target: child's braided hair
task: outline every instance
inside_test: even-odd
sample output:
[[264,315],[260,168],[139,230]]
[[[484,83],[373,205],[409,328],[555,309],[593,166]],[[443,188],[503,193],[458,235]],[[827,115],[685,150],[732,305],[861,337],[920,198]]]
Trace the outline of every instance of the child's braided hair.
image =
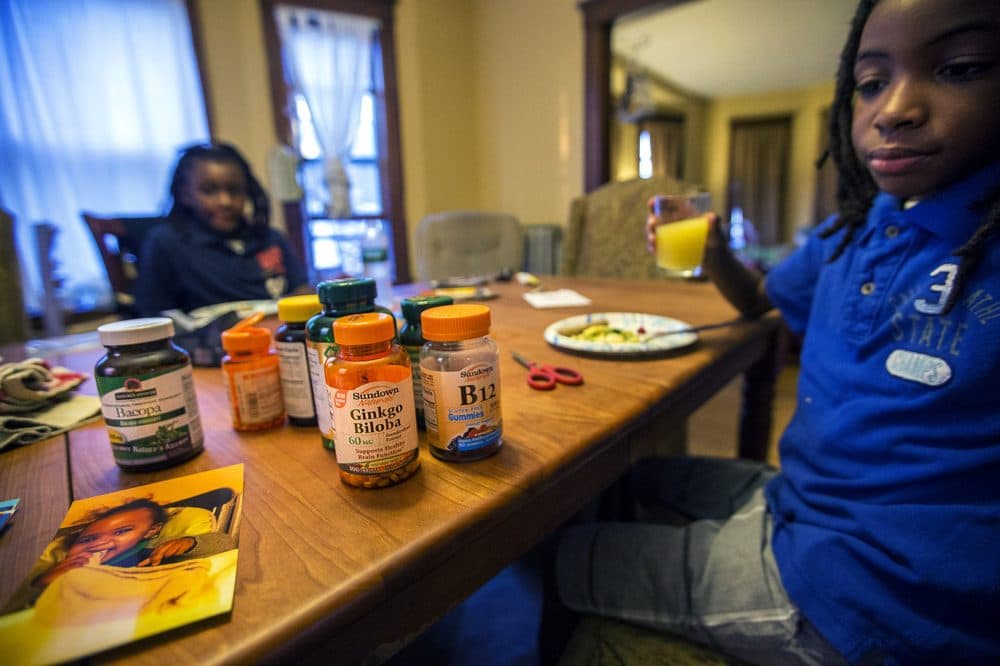
[[[827,238],[844,229],[844,234],[829,260],[835,261],[853,240],[858,229],[864,225],[878,188],[868,171],[859,160],[853,148],[852,137],[853,104],[856,85],[854,68],[863,29],[873,9],[879,0],[861,0],[853,17],[848,36],[841,54],[836,77],[835,95],[829,118],[829,156],[833,158],[838,172],[837,200],[839,215],[831,225],[820,232],[821,237]],[[954,286],[941,313],[948,313],[957,300],[965,279],[972,274],[991,238],[1000,228],[1000,184],[991,190],[985,199],[975,206],[985,212],[984,222],[964,244],[952,253],[960,259]]]
[[247,184],[247,194],[252,206],[252,217],[250,221],[253,226],[262,231],[266,230],[269,222],[270,210],[268,195],[253,173],[249,164],[239,151],[232,145],[226,143],[195,144],[182,149],[174,170],[169,189],[171,205],[168,215],[173,218],[185,218],[188,212],[179,200],[180,190],[192,166],[199,161],[235,164],[243,173]]

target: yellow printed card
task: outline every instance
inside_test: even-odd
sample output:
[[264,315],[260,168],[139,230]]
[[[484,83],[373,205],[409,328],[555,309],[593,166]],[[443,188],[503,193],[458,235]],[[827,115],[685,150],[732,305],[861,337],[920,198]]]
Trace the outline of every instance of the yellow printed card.
[[56,534],[20,588],[6,604],[0,617],[0,654],[5,664],[48,664],[79,658],[232,610],[235,583],[239,518],[243,495],[243,465],[235,465],[73,502]]

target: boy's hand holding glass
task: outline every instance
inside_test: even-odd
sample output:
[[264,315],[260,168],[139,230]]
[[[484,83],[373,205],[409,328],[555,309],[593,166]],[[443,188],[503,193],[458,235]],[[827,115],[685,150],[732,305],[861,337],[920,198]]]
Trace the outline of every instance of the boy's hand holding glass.
[[707,196],[703,195],[679,196],[657,195],[649,199],[649,212],[646,223],[647,244],[650,251],[655,252],[657,266],[670,277],[695,278],[701,276],[703,258],[710,227],[717,227],[718,219],[716,215],[707,212]]

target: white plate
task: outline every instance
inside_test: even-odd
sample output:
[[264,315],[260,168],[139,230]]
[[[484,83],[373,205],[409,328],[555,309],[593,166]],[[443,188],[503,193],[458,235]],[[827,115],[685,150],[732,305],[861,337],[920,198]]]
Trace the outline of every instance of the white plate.
[[643,313],[608,312],[578,315],[557,321],[546,328],[544,334],[545,340],[556,347],[578,352],[606,355],[644,355],[655,354],[690,346],[698,340],[698,334],[694,332],[666,335],[653,338],[645,342],[621,343],[583,340],[562,335],[560,331],[584,328],[591,323],[606,321],[610,327],[625,330],[637,331],[641,327],[648,333],[671,330],[682,330],[692,327],[687,323],[673,318]]

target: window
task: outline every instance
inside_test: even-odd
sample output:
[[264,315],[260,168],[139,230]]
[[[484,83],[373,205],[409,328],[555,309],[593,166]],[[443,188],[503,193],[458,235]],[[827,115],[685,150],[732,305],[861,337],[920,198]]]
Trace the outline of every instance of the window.
[[402,184],[394,65],[392,0],[373,0],[364,4],[345,0],[301,0],[293,4],[260,0],[268,36],[268,47],[278,135],[300,155],[300,182],[305,193],[298,220],[290,219],[286,206],[286,225],[301,225],[314,277],[342,273],[360,273],[360,241],[367,221],[381,220],[389,227],[397,281],[409,280],[405,220],[402,213]]
[[150,214],[159,212],[178,146],[208,139],[209,129],[188,13],[185,0],[90,0],[85,3],[55,3],[30,0],[0,1],[0,100],[0,154],[4,155],[4,168],[0,170],[0,204],[14,213],[27,310],[37,313],[42,302],[42,282],[31,224],[46,220],[57,228],[53,253],[59,271],[60,297],[65,309],[78,311],[111,305],[111,291],[98,251],[82,220],[81,210],[105,214]]
[[638,173],[640,178],[644,179],[648,179],[652,177],[653,173],[652,146],[651,148],[650,134],[648,130],[641,130],[638,136]]
[[[357,120],[357,129],[351,142],[351,147],[344,162],[350,187],[349,193],[350,216],[380,216],[383,210],[381,196],[373,95],[371,90],[366,90],[362,97]],[[326,215],[330,202],[330,194],[324,174],[324,154],[318,140],[308,104],[303,95],[296,93],[293,120],[297,130],[297,147],[302,163],[300,174],[305,195],[304,207],[308,218],[321,218]]]

